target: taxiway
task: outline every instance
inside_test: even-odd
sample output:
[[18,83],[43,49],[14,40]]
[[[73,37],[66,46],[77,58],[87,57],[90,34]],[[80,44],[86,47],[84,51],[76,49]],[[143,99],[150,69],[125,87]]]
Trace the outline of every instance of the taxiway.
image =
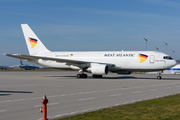
[[40,107],[42,107],[41,99],[45,94],[49,100],[48,107],[48,118],[50,119],[59,118],[71,115],[79,114],[87,112],[101,109],[109,107],[132,103],[139,101],[147,100],[157,98],[174,94],[180,93],[180,75],[163,75],[161,80],[156,79],[157,75],[149,74],[140,74],[124,75],[110,74],[99,79],[95,79],[89,76],[87,79],[76,79],[77,72],[0,72],[0,119],[5,120],[11,120],[9,119],[18,120],[42,120],[42,114],[40,111]]

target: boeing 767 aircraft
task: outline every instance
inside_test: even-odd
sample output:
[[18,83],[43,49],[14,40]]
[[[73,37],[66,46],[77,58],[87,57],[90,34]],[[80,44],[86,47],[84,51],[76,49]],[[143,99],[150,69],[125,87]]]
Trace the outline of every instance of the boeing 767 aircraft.
[[[15,54],[5,54],[8,56],[20,59],[23,59],[27,61],[49,67],[53,68],[62,69],[70,69],[79,70],[79,74],[77,74],[77,78],[87,78],[87,74],[83,72],[88,72],[93,74],[92,76],[95,78],[101,78],[103,74],[104,75],[108,74],[108,72],[110,72],[120,74],[130,74],[134,71],[138,72],[158,71],[162,71],[172,67],[176,65],[176,61],[173,58],[166,54],[160,52],[152,51],[106,51],[98,52],[100,51],[88,52],[73,52],[75,51],[67,52],[53,52],[48,50],[41,41],[31,29],[27,24],[21,24],[27,46],[28,47],[29,55]],[[157,75],[157,79],[161,79],[160,73],[158,77]]]

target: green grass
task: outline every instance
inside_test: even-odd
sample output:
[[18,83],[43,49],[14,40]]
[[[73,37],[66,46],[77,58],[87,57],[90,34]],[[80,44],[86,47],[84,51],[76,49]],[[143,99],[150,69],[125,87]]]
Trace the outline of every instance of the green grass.
[[76,116],[59,119],[60,120],[180,120],[180,94],[176,94],[178,95],[174,95],[166,97],[140,102],[135,103],[126,105],[119,106],[111,108],[103,109],[104,110],[95,111]]

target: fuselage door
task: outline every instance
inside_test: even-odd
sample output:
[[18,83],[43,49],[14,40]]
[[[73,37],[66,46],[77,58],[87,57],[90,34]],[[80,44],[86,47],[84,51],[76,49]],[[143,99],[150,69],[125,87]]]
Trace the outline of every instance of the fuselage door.
[[150,55],[150,60],[149,61],[150,63],[154,63],[155,61],[155,56],[154,55]]

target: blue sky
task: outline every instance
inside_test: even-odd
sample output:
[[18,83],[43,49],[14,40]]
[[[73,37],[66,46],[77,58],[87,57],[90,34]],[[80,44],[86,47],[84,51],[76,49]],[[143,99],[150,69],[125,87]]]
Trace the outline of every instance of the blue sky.
[[[28,54],[28,52],[20,24],[27,23],[49,50],[54,51],[122,51],[120,50],[129,51],[141,51],[146,50],[146,46],[144,37],[148,39],[148,50],[155,51],[157,46],[160,52],[166,52],[166,47],[164,42],[168,42],[167,53],[176,59],[180,59],[180,8],[180,0],[0,0],[0,43],[0,53],[9,53]],[[0,65],[15,65],[19,64],[19,60],[2,55],[0,55]],[[175,54],[171,51],[174,50]]]

